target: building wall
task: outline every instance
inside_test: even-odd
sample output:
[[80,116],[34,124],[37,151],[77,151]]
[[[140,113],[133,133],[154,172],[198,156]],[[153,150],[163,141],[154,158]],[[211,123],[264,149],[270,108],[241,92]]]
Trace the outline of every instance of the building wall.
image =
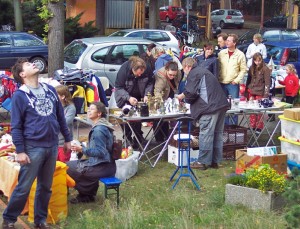
[[95,21],[96,19],[96,1],[94,0],[66,0],[66,16],[67,18],[76,16],[80,13],[84,11],[84,13],[81,18],[80,22],[81,26],[90,21]]

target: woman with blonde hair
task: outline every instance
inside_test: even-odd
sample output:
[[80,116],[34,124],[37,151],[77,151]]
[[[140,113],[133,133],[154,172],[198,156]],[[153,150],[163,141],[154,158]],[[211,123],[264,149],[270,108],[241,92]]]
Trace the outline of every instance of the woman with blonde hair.
[[[71,95],[67,86],[62,85],[58,85],[60,86],[55,87],[56,91],[64,109],[64,113],[67,125],[71,135],[71,136],[73,140],[73,121],[75,117],[76,113],[76,109],[74,104],[73,103]],[[66,151],[63,146],[64,144],[64,138],[61,133],[59,134],[58,153],[57,160],[59,161],[66,162],[70,160],[71,152],[70,150]]]

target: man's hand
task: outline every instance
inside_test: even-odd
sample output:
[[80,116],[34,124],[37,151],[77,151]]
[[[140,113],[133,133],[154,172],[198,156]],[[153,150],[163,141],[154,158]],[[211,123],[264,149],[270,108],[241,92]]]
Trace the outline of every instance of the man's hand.
[[64,148],[63,148],[65,153],[71,151],[71,142],[65,142],[64,144]]
[[31,163],[29,156],[24,152],[22,153],[18,153],[15,158],[15,161],[19,163],[20,165],[24,165],[30,163]]
[[186,96],[182,93],[178,95],[177,94],[177,99],[180,100],[184,99],[185,97]]
[[237,83],[236,84],[233,80],[231,83],[232,85],[236,85]]
[[129,98],[129,102],[132,106],[136,106],[138,104],[138,100],[136,98],[132,97]]
[[144,96],[144,103],[147,103],[148,101],[148,96]]

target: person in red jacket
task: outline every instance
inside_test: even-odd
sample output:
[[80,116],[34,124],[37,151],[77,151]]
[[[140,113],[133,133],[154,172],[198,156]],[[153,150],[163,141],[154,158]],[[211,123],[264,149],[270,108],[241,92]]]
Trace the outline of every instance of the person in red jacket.
[[294,100],[298,94],[299,88],[299,79],[294,65],[292,64],[288,64],[284,67],[286,67],[286,71],[287,75],[283,81],[279,80],[278,82],[282,85],[285,85],[285,92],[286,102],[292,104],[293,104]]

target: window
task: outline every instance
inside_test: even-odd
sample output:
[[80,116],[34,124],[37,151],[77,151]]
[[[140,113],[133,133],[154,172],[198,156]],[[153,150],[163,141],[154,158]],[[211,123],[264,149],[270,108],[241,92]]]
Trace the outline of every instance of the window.
[[76,64],[80,57],[87,47],[83,42],[77,41],[73,41],[72,43],[65,48],[64,53],[64,60],[69,63]]
[[280,58],[283,52],[283,48],[269,45],[266,45],[267,53],[267,58],[270,59],[272,57],[273,60],[280,60]]
[[148,39],[156,42],[169,41],[170,41],[170,37],[166,34],[168,33],[162,32],[156,32],[152,31],[154,32],[147,32],[145,35],[145,39]]
[[143,32],[135,32],[128,34],[127,38],[128,37],[141,38],[143,38]]
[[297,33],[293,31],[282,31],[282,34],[283,40],[294,40],[299,39],[299,37]]
[[135,55],[139,56],[140,52],[139,51],[139,46],[136,44],[127,44],[125,45],[119,45],[114,47],[108,60],[108,64],[115,64],[120,65],[127,61],[131,56]]
[[264,39],[268,41],[276,41],[280,40],[280,32],[279,30],[276,30],[272,31],[266,31],[263,36],[263,40]]
[[297,52],[298,53],[297,51],[299,51],[295,48],[291,48],[290,50],[289,59],[288,57],[288,62],[297,62],[298,58]]
[[10,35],[8,35],[2,34],[4,35],[0,35],[0,48],[3,47],[10,47],[12,43]]
[[100,63],[104,63],[105,61],[105,59],[109,50],[110,47],[108,47],[98,50],[92,54],[91,59],[96,62]]
[[14,46],[18,47],[27,46],[41,46],[45,44],[40,40],[39,39],[29,35],[23,34],[16,34],[18,35],[13,35],[14,45]]

